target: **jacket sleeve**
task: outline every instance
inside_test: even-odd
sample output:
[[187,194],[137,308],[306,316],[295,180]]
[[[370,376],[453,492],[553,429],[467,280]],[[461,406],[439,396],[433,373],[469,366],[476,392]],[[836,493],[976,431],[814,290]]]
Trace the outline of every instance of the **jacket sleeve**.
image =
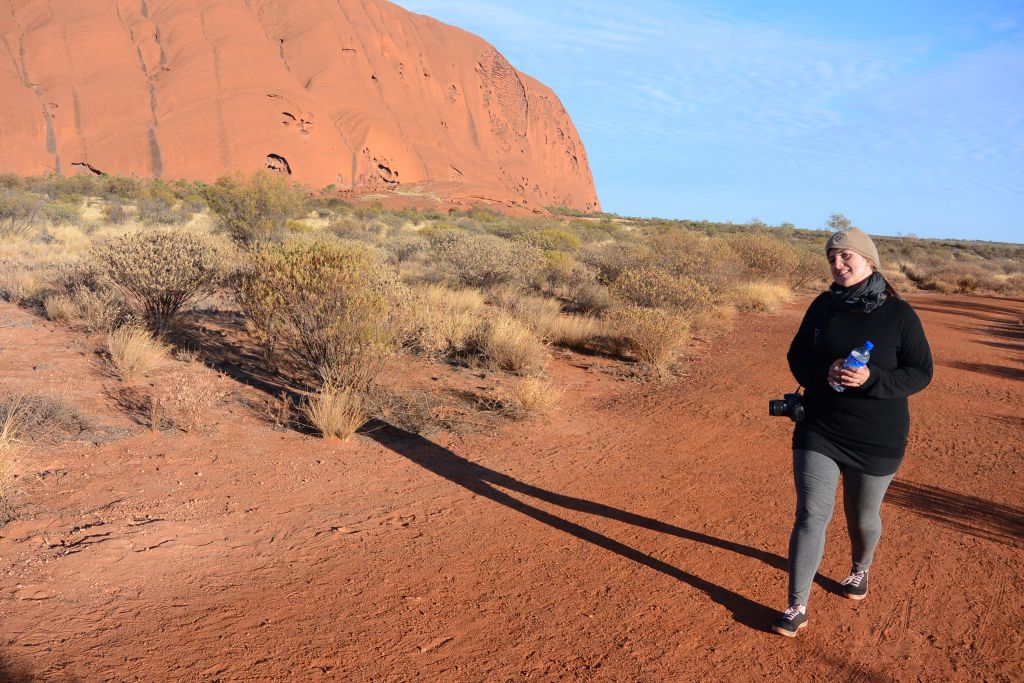
[[923,389],[930,383],[933,373],[933,362],[929,345],[919,318],[910,306],[906,303],[901,321],[900,347],[897,356],[898,365],[895,369],[887,370],[869,365],[871,372],[868,380],[862,388],[867,396],[884,399],[907,397]]
[[823,373],[817,362],[814,346],[816,330],[816,324],[821,315],[820,310],[822,299],[818,298],[813,301],[806,312],[799,328],[791,343],[787,358],[793,377],[806,389],[825,383],[827,371]]

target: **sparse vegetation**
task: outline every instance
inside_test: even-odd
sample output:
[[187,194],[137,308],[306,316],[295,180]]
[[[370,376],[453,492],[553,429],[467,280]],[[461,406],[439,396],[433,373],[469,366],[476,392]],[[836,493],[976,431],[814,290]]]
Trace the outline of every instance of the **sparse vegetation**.
[[[273,174],[225,177],[213,185],[90,175],[36,178],[0,177],[0,297],[89,334],[106,335],[112,372],[130,382],[167,357],[168,347],[152,337],[166,336],[187,346],[175,352],[180,361],[236,352],[258,365],[253,346],[263,351],[262,367],[245,369],[288,388],[267,412],[280,429],[308,424],[323,434],[343,437],[372,415],[392,420],[415,432],[542,414],[559,392],[554,382],[538,379],[554,346],[602,355],[611,363],[640,364],[662,378],[676,369],[681,351],[710,343],[730,327],[737,311],[775,312],[798,290],[827,286],[829,274],[822,250],[830,231],[852,225],[842,213],[830,216],[821,230],[803,230],[791,224],[771,226],[756,218],[744,224],[630,218],[557,209],[546,217],[516,218],[478,207],[463,211],[400,209],[343,200],[328,191],[313,193]],[[876,239],[886,276],[898,290],[1013,295],[1024,292],[1024,246],[910,237]],[[120,386],[124,408],[155,429],[203,430],[202,416],[215,399],[188,378],[165,385],[163,374],[153,387]],[[487,367],[488,387],[473,397],[410,387],[389,369],[397,350],[418,356],[395,361],[443,369]],[[176,325],[191,306],[196,325]]]

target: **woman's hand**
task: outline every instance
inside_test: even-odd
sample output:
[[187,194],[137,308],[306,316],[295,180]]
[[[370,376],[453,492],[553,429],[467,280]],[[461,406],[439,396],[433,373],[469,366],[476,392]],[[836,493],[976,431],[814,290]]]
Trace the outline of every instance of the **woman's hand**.
[[829,382],[849,388],[860,387],[867,381],[870,376],[870,370],[868,366],[857,369],[843,368],[846,358],[840,358],[833,362],[829,369],[828,378]]

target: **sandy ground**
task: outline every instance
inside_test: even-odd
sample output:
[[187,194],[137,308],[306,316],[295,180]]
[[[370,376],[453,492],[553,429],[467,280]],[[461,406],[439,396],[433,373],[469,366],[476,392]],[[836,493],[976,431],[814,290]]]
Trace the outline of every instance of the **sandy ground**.
[[582,356],[556,356],[550,371],[567,390],[560,409],[546,420],[506,425],[497,434],[422,438],[380,424],[344,445],[274,430],[237,400],[256,390],[232,385],[211,434],[153,434],[128,421],[109,400],[114,381],[102,376],[85,339],[7,304],[0,304],[1,383],[61,394],[104,427],[90,439],[31,450],[25,464],[40,476],[26,496],[21,518],[0,528],[0,679],[64,681],[467,680],[741,681],[766,679],[840,681],[1019,681],[1024,679],[1024,515],[1020,495],[1024,462],[1024,300],[917,295],[910,299],[921,315],[936,358],[935,380],[911,402],[913,427],[908,456],[882,508],[886,528],[873,570],[870,598],[856,604],[837,595],[837,582],[849,569],[849,551],[839,502],[810,606],[810,626],[794,641],[767,631],[785,600],[785,552],[794,501],[789,460],[790,421],[766,416],[766,401],[794,388],[783,357],[806,300],[776,316],[747,315],[675,385],[646,385],[617,379]]

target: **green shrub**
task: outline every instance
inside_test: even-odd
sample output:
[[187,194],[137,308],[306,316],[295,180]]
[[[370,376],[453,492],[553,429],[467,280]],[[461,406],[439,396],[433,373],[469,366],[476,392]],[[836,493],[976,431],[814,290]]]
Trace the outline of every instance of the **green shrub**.
[[154,181],[151,185],[140,190],[135,198],[139,220],[147,224],[173,225],[185,223],[189,218],[189,214],[177,206],[177,199],[171,190],[162,184],[158,184]]
[[286,179],[265,171],[259,171],[249,176],[239,175],[221,178],[214,184],[204,188],[203,195],[211,211],[216,215],[219,227],[238,243],[245,246],[258,245],[281,237],[286,222],[301,215],[304,208],[304,198],[301,192]]
[[167,330],[183,307],[200,300],[214,291],[222,279],[224,270],[224,250],[218,242],[208,235],[180,229],[162,229],[121,236],[95,246],[90,256],[98,272],[110,280],[124,293],[127,300],[151,331],[160,336]]
[[352,388],[362,392],[370,385],[387,357],[397,349],[403,322],[403,306],[406,296],[394,272],[375,249],[357,242],[312,241],[267,245],[251,254],[250,263],[239,284],[238,299],[249,324],[268,350],[281,350],[299,372],[315,382],[338,389]]
[[103,196],[109,200],[130,200],[134,198],[142,187],[142,181],[138,178],[134,176],[123,176],[110,175],[103,176],[101,184]]
[[42,211],[47,220],[54,226],[77,225],[81,219],[78,206],[67,202],[66,201],[48,203],[43,207]]
[[42,208],[43,203],[41,199],[26,192],[15,190],[0,190],[0,237],[24,237],[33,233]]
[[439,264],[448,269],[461,283],[473,287],[489,287],[509,283],[535,283],[544,270],[545,261],[543,252],[528,245],[513,242],[491,235],[467,235],[434,244],[434,253]]
[[545,251],[568,252],[574,252],[579,249],[581,239],[567,229],[555,228],[544,229],[531,231],[524,234],[521,239],[529,244]]
[[624,300],[646,308],[663,308],[681,309],[697,312],[713,307],[715,300],[709,288],[696,280],[687,276],[675,277],[666,272],[655,267],[645,266],[621,272],[610,285],[612,292]]
[[788,280],[799,262],[797,253],[791,246],[766,233],[752,232],[732,234],[728,238],[728,244],[738,255],[747,273],[754,279],[780,281]]
[[127,222],[130,217],[129,213],[119,201],[104,206],[103,213],[104,219],[107,223],[115,225],[121,225]]

